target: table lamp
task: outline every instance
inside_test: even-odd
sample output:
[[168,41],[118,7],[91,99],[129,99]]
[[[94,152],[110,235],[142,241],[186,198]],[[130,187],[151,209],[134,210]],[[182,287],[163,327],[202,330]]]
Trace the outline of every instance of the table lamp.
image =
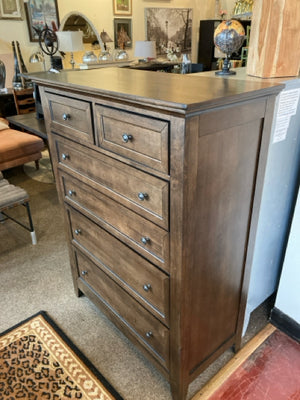
[[45,58],[43,54],[39,49],[38,51],[34,53],[30,56],[29,61],[31,63],[43,63],[44,72],[45,70],[46,72],[45,59]]
[[154,41],[136,41],[135,43],[135,47],[134,56],[139,58],[139,62],[146,62],[150,59],[152,59],[156,58],[156,42]]
[[83,32],[81,31],[60,31],[56,32],[58,38],[59,50],[63,52],[70,52],[71,54],[71,58],[70,62],[72,66],[72,69],[74,69],[75,62],[73,52],[77,51],[81,51],[84,50],[83,41]]
[[106,43],[113,42],[113,41],[107,33],[103,30],[100,34],[101,39],[104,45],[105,52],[107,50],[107,46]]
[[112,42],[114,42],[113,41],[107,33],[103,30],[100,34],[100,37],[103,43],[104,47],[104,51],[101,52],[99,56],[99,60],[102,61],[106,61],[112,58],[109,52],[109,48],[107,47],[107,43]]

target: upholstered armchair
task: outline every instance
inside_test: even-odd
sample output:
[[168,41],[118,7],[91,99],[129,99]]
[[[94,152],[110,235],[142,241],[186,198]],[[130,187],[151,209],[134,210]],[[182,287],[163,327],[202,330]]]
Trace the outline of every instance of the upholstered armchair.
[[8,121],[3,118],[0,118],[0,171],[10,168],[22,165],[31,161],[35,161],[38,170],[38,161],[42,156],[41,152],[44,147],[44,143],[42,139],[36,136],[10,128]]

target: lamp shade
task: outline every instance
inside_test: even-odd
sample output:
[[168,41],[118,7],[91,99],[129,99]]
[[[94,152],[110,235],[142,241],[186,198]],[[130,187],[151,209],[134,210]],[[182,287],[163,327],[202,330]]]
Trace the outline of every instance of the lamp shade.
[[134,55],[135,57],[146,58],[156,58],[156,45],[155,41],[136,41],[135,44],[135,50]]
[[43,53],[40,51],[38,51],[34,53],[30,56],[29,61],[31,63],[37,63],[44,62],[45,60]]
[[113,42],[113,41],[107,33],[106,31],[105,33],[104,29],[100,34],[101,39],[103,42],[104,43]]
[[57,31],[56,34],[58,38],[59,50],[65,52],[71,52],[80,51],[84,50],[83,41],[83,32],[81,31]]

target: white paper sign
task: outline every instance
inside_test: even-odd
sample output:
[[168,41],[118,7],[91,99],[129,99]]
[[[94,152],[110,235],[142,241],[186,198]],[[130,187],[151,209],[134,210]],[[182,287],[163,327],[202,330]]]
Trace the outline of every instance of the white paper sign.
[[298,89],[293,89],[284,91],[280,93],[279,98],[278,108],[273,138],[273,143],[277,143],[286,139],[286,137],[291,117],[296,114],[297,109],[299,101],[300,93],[300,88],[296,88]]

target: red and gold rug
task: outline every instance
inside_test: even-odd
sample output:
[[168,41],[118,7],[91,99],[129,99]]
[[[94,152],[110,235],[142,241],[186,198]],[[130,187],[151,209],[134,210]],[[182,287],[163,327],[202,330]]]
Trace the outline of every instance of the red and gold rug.
[[35,400],[41,399],[58,400],[72,399],[93,400],[122,400],[122,398],[109,383],[71,342],[44,311],[36,315],[12,328],[0,335],[0,400],[22,399]]

